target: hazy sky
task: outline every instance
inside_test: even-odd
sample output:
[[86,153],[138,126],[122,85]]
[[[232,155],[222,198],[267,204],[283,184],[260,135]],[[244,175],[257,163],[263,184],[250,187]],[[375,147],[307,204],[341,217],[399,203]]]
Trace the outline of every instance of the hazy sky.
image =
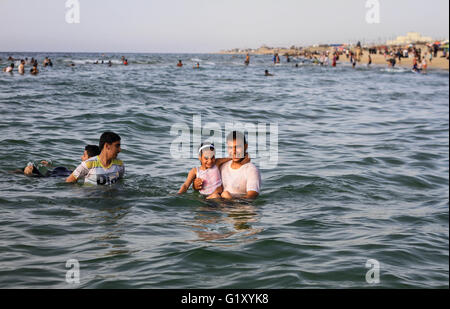
[[366,0],[181,0],[80,0],[80,24],[67,24],[66,19],[66,0],[0,0],[0,51],[146,52],[215,52],[223,49],[240,48],[257,48],[264,44],[271,46],[297,46],[320,43],[334,43],[364,41],[369,42],[376,41],[383,42],[410,31],[415,31],[438,39],[449,38],[449,0],[379,0],[381,24],[367,24],[366,19]]

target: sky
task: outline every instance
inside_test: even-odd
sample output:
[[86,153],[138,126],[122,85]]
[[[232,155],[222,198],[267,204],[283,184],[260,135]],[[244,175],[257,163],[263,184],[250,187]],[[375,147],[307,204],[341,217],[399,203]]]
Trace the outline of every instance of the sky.
[[449,0],[378,0],[380,7],[380,24],[370,24],[366,22],[367,11],[366,0],[184,0],[78,0],[80,6],[80,23],[66,23],[66,0],[0,0],[0,51],[15,51],[32,52],[37,51],[60,52],[129,52],[206,53],[235,48],[257,48],[263,45],[278,47],[303,46],[325,43],[354,43],[358,41],[369,43],[381,43],[409,32],[416,32],[438,39],[449,39]]

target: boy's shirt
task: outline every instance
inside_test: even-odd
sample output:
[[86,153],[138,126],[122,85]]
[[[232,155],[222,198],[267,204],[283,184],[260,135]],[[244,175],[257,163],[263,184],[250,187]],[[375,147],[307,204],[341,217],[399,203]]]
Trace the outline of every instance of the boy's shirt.
[[110,185],[114,184],[121,178],[123,178],[125,172],[125,168],[123,162],[117,159],[112,160],[110,167],[104,167],[101,162],[98,156],[89,159],[81,163],[76,169],[73,173],[73,175],[76,179],[83,178],[85,179],[85,184],[98,185]]

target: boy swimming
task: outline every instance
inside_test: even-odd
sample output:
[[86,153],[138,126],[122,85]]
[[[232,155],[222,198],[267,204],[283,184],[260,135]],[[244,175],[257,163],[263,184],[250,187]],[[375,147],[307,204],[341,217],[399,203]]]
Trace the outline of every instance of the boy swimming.
[[[46,161],[42,161],[36,165],[30,162],[22,171],[26,176],[35,177],[68,177],[73,172],[64,167],[57,167],[52,170],[47,169],[53,165]],[[83,154],[81,157],[82,162],[87,160],[92,157],[96,156],[100,154],[99,147],[95,145],[87,145],[84,150]]]
[[99,147],[100,154],[89,159],[81,163],[75,170],[66,180],[67,183],[76,183],[79,179],[83,179],[85,184],[96,185],[113,185],[123,178],[125,173],[125,167],[123,162],[116,158],[121,151],[121,137],[117,134],[113,132],[105,132],[100,136]]

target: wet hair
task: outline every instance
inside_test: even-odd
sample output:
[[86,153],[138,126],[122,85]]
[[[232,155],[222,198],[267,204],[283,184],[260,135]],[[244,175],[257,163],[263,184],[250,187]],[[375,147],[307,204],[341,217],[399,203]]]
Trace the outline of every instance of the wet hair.
[[230,142],[237,141],[238,143],[243,141],[244,146],[245,145],[248,145],[245,135],[242,132],[238,131],[234,131],[230,133],[229,133],[227,137],[227,143]]
[[100,154],[100,151],[99,146],[95,145],[88,145],[85,147],[85,151],[86,151],[89,158],[96,156]]
[[100,152],[103,150],[105,143],[111,144],[113,143],[121,140],[121,137],[117,134],[113,132],[105,132],[101,135],[99,143],[99,148]]
[[[33,168],[31,177],[44,177],[35,165],[33,163]],[[20,170],[15,171],[15,173],[24,173],[26,168],[26,167]]]
[[14,66],[14,62],[13,64],[12,62],[10,66],[13,68],[14,68],[15,64]]
[[198,147],[199,151],[199,156],[202,156],[203,155],[203,151],[207,149],[205,149],[200,151],[200,150],[203,146],[210,145],[212,146],[208,149],[211,151],[215,151],[215,148],[214,143],[206,142],[203,143],[202,142],[199,148]]

